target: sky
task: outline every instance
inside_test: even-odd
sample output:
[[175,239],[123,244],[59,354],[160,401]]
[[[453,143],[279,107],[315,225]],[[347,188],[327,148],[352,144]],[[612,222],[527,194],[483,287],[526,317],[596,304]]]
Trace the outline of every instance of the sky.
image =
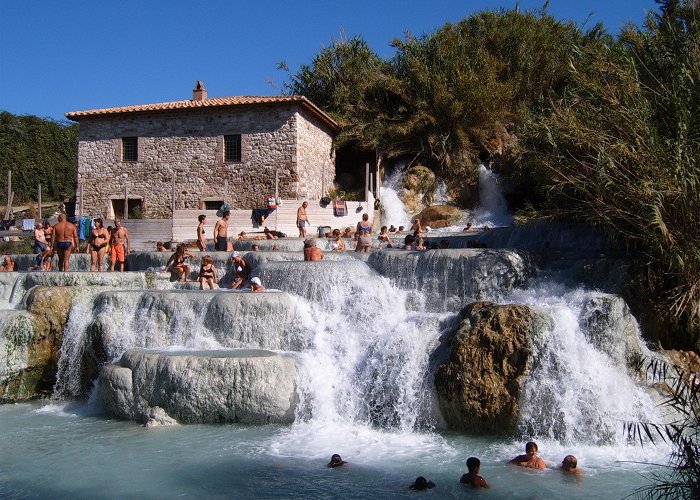
[[[517,3],[522,11],[540,9],[544,1],[454,0],[264,0],[251,1],[229,0],[0,0],[0,110],[63,120],[65,112],[189,99],[197,79],[204,81],[209,97],[244,95],[279,95],[287,74],[277,68],[282,60],[294,72],[337,38],[359,36],[384,59],[395,54],[390,41],[404,38],[407,31],[416,36],[432,33],[446,23],[455,23],[479,11],[514,8]],[[572,21],[585,28],[601,21],[610,33],[616,34],[627,21],[641,25],[647,12],[658,10],[654,0],[550,0],[548,12],[561,21]]]

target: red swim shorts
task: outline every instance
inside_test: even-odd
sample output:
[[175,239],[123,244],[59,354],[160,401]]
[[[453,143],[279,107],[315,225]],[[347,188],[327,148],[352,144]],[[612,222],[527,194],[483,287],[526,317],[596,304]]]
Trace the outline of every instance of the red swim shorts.
[[125,262],[125,254],[124,243],[121,244],[113,244],[110,249],[110,262]]

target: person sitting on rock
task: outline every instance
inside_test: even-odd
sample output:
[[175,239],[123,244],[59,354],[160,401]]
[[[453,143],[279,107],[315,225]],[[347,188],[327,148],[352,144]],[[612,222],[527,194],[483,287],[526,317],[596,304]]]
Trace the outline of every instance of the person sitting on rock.
[[10,256],[5,256],[3,260],[3,263],[4,264],[0,265],[0,272],[11,272],[15,270],[15,264],[12,260]]
[[190,272],[190,266],[184,261],[188,258],[193,258],[194,255],[186,251],[185,245],[181,244],[178,245],[176,251],[171,256],[167,262],[165,268],[167,269],[172,263],[172,273],[177,274],[178,282],[187,282]]
[[480,460],[475,457],[471,457],[466,460],[466,465],[468,469],[468,473],[462,475],[460,479],[460,483],[470,485],[474,488],[489,488],[489,487],[484,478],[479,475],[480,469]]
[[251,291],[254,292],[261,292],[266,290],[267,289],[263,286],[259,277],[253,277],[251,280]]
[[345,252],[346,250],[346,245],[340,234],[338,234],[333,242],[331,242],[330,247],[332,252]]
[[323,259],[324,255],[322,250],[316,246],[316,242],[312,237],[304,241],[304,261],[319,261]]
[[538,445],[534,442],[527,442],[525,449],[526,453],[524,455],[520,455],[509,462],[522,467],[537,469],[545,469],[546,466],[542,458],[538,457]]
[[202,264],[200,268],[198,280],[200,285],[200,289],[204,290],[205,282],[211,290],[213,290],[216,283],[216,268],[212,262],[212,257],[209,255],[205,255],[202,261]]
[[330,461],[327,465],[327,467],[332,468],[340,467],[346,464],[347,462],[342,460],[341,456],[338,454],[333,454]]
[[234,252],[232,256],[232,262],[234,273],[234,277],[231,284],[231,289],[238,289],[247,281],[249,273],[248,265],[244,259],[240,257],[238,253]]

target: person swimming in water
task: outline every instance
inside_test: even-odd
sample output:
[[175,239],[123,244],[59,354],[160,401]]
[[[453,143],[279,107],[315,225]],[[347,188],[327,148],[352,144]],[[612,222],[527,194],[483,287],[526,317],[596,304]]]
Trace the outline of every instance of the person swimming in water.
[[526,452],[524,455],[520,455],[509,462],[522,467],[537,469],[545,469],[546,466],[542,458],[538,457],[538,445],[534,442],[527,442],[525,448]]
[[475,457],[471,457],[466,460],[466,465],[468,469],[468,473],[462,475],[460,479],[460,483],[470,485],[474,488],[490,488],[483,477],[479,475],[480,469],[480,460]]
[[415,490],[419,490],[417,491],[429,489],[435,487],[435,484],[431,481],[422,476],[418,476],[413,484],[408,488]]
[[341,456],[338,454],[333,454],[330,461],[327,465],[327,467],[332,468],[340,467],[346,464],[347,462],[342,460]]
[[579,477],[583,475],[577,465],[577,458],[573,455],[566,455],[563,460],[560,468],[563,472],[574,475]]

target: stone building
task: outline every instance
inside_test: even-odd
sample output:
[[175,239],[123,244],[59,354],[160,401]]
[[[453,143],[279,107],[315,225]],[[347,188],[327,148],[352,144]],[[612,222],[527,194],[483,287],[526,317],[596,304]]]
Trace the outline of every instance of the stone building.
[[317,200],[326,195],[335,178],[335,158],[334,137],[339,128],[337,123],[303,96],[246,96],[209,98],[203,84],[198,81],[191,100],[70,112],[65,117],[80,123],[76,211],[90,216],[123,217],[126,199],[129,217],[168,218],[174,209],[218,209],[225,200],[234,209],[261,208],[266,197],[272,195],[285,199],[306,199]]

